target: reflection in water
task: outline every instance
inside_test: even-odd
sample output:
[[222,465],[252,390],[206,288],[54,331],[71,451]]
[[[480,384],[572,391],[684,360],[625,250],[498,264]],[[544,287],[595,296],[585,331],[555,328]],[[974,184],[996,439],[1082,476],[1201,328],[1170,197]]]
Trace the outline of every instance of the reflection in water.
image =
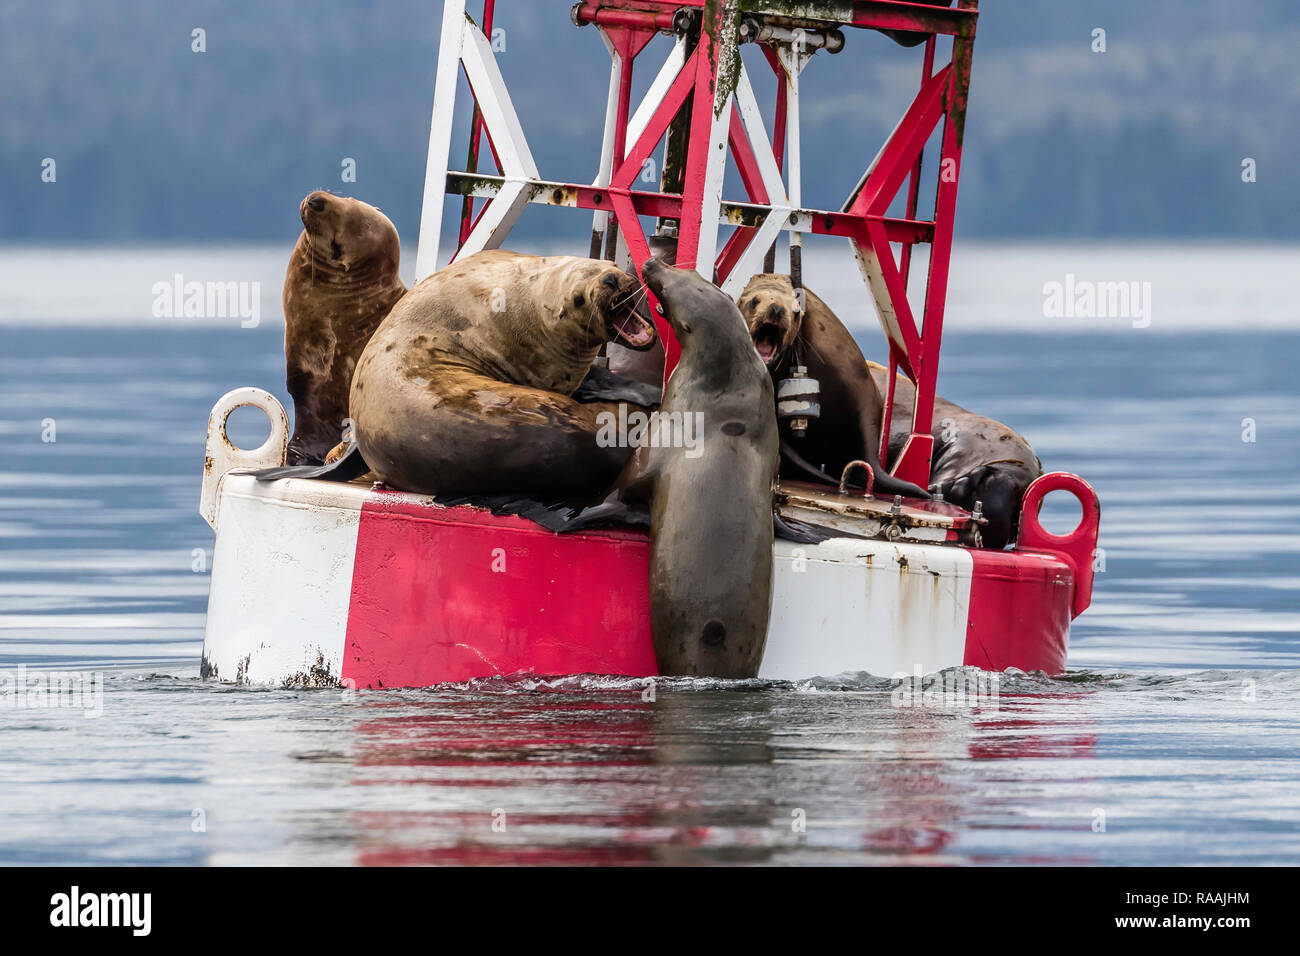
[[[865,675],[799,684],[658,681],[653,701],[643,699],[644,681],[602,678],[500,679],[422,691],[253,690],[175,677],[111,673],[105,682],[104,716],[90,720],[69,709],[3,713],[8,771],[0,780],[0,861],[268,864],[543,863],[1143,863],[1281,863],[1300,859],[1299,672],[1208,672],[1162,677],[1076,672],[1065,680],[1005,675],[996,712],[894,708],[887,681]],[[1242,698],[1242,680],[1253,681],[1253,701]]]
[[[440,862],[779,863],[921,863],[1277,864],[1300,861],[1300,672],[1296,665],[1299,491],[1295,478],[1297,333],[947,334],[940,392],[1022,429],[1049,467],[1083,473],[1102,496],[1104,565],[1090,611],[1072,629],[1071,674],[1059,681],[1006,676],[997,712],[893,708],[886,681],[854,674],[802,684],[659,682],[652,702],[638,680],[494,681],[433,691],[354,693],[233,688],[196,680],[213,535],[196,513],[205,427],[212,402],[229,388],[254,383],[284,394],[280,331],[269,321],[259,328],[0,327],[0,668],[55,666],[106,669],[103,714],[0,708],[0,863],[313,864]],[[1256,290],[1270,313],[1294,314],[1294,295],[1281,269],[1276,284]],[[1004,283],[1038,301],[1042,277]],[[56,419],[58,442],[39,441],[43,419]],[[1074,249],[1079,274],[1107,274]],[[1256,443],[1239,440],[1245,417],[1258,423]],[[1012,299],[988,310],[1026,315]],[[1007,355],[1016,355],[1014,388],[1007,387]],[[863,343],[878,358],[878,334]]]
[[472,695],[431,692],[427,702],[358,701],[364,715],[355,724],[353,786],[410,789],[405,810],[352,812],[358,861],[367,864],[595,863],[790,862],[803,858],[945,861],[972,807],[979,775],[952,771],[970,761],[1091,758],[1094,738],[1077,727],[1062,735],[1034,716],[1034,699],[1061,695],[1031,694],[1008,705],[1024,714],[933,713],[892,707],[887,683],[863,676],[856,690],[817,691],[810,685],[792,699],[786,686],[754,682],[741,691],[701,682],[659,681],[651,702],[641,681],[601,682],[599,694],[586,691],[578,680],[512,686],[510,682],[481,682]]

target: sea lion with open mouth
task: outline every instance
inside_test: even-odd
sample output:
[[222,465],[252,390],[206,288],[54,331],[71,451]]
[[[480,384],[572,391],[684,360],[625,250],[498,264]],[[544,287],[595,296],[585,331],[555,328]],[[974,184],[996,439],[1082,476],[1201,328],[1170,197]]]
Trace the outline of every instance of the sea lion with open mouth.
[[880,433],[884,403],[861,351],[851,334],[823,301],[805,288],[801,297],[796,294],[788,275],[760,274],[750,279],[737,304],[747,324],[756,350],[776,381],[789,377],[793,366],[806,366],[808,375],[820,383],[820,417],[810,425],[804,437],[783,443],[782,477],[807,479],[809,470],[830,475],[835,481],[849,461],[866,460],[874,472],[874,491],[879,494],[929,498],[927,491],[891,475],[879,464]]
[[395,226],[379,209],[355,199],[314,191],[302,200],[299,211],[303,226],[288,267],[283,292],[287,389],[294,403],[294,431],[288,445],[287,464],[320,464],[342,439],[353,370],[368,340],[395,304],[408,291],[399,277],[400,240]]
[[540,257],[493,249],[461,259],[421,281],[394,308],[365,347],[354,374],[349,404],[361,458],[384,483],[401,490],[441,496],[488,495],[515,492],[544,496],[591,495],[610,485],[632,450],[596,441],[601,411],[617,411],[613,402],[578,402],[572,397],[587,376],[602,344],[616,340],[631,348],[650,348],[657,340],[652,322],[639,311],[645,293],[636,277],[606,261],[567,256]]
[[668,380],[657,415],[605,501],[583,515],[589,522],[649,502],[651,632],[660,673],[745,679],[756,675],[762,659],[771,607],[773,566],[773,485],[778,463],[778,439],[772,382],[749,337],[744,321],[727,295],[693,271],[676,269],[651,258],[642,269],[643,280],[658,299],[681,347],[681,357]]
[[[804,313],[787,275],[760,275],[752,279],[739,301],[759,352],[779,376],[784,378],[795,354],[801,354],[811,376],[821,383],[821,418],[811,424],[806,437],[792,442],[806,462],[837,477],[842,467],[841,457],[852,452],[843,442],[845,433],[866,445],[862,457],[874,466],[877,491],[908,494],[892,490],[877,463],[884,394],[889,386],[887,368],[865,360],[845,325],[813,292],[803,290]],[[1018,524],[1020,503],[1029,484],[1042,473],[1041,463],[1026,440],[1008,426],[936,396],[933,417],[934,450],[928,490],[969,511],[979,502],[986,522],[980,533],[984,547],[1000,549],[1013,539]],[[910,431],[915,387],[905,375],[898,374],[889,445],[891,457],[898,455]],[[783,462],[783,474],[802,478],[801,470]]]

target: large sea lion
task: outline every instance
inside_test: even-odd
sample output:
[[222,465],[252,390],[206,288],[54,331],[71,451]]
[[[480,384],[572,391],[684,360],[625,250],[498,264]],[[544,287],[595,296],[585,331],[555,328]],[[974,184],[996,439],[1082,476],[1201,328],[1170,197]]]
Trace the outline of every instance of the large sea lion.
[[878,462],[884,402],[855,339],[823,301],[805,288],[801,303],[787,275],[760,274],[750,279],[737,303],[751,333],[753,345],[776,381],[789,377],[794,366],[806,366],[808,375],[820,383],[820,418],[811,424],[805,436],[785,443],[781,475],[790,478],[807,478],[808,466],[837,478],[849,462],[862,459],[872,466],[876,493],[929,498],[924,489],[890,475]]
[[294,402],[294,431],[288,446],[288,464],[319,464],[341,440],[353,372],[361,351],[392,307],[408,291],[398,275],[400,244],[396,227],[379,209],[357,200],[314,191],[302,200],[299,211],[304,227],[290,260],[283,291],[287,389]]
[[[971,412],[942,397],[936,397],[933,418],[934,448],[929,489],[962,508],[973,510],[978,501],[987,523],[980,531],[983,547],[1001,549],[1012,540],[1018,526],[1021,502],[1029,484],[1043,473],[1041,462],[1026,439],[1000,422]],[[899,454],[909,435],[916,386],[900,372],[897,377],[889,446],[891,457]],[[888,370],[879,364],[868,362],[874,382],[882,392],[888,388]]]
[[644,293],[636,277],[605,261],[566,256],[540,257],[494,249],[462,259],[421,281],[394,307],[365,348],[355,370],[349,403],[358,449],[366,464],[383,482],[401,490],[441,496],[484,495],[518,492],[546,496],[587,496],[609,486],[630,454],[630,449],[597,442],[600,412],[616,409],[608,402],[581,403],[571,397],[587,375],[602,344],[615,339],[634,348],[648,348],[656,341],[653,325],[635,311]]
[[[656,295],[681,347],[681,357],[665,387],[662,404],[647,436],[635,450],[606,501],[594,513],[648,501],[650,510],[650,585],[652,638],[661,674],[746,678],[755,676],[762,659],[771,607],[773,563],[772,486],[778,463],[778,439],[772,383],[749,338],[744,321],[728,296],[693,271],[679,270],[652,259],[643,266],[643,280]],[[690,427],[699,422],[698,441],[689,446],[670,437]]]

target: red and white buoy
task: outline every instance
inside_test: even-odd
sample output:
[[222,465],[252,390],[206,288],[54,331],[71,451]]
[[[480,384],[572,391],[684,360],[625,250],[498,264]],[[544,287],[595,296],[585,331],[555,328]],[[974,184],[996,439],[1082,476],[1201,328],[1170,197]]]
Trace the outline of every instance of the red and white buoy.
[[[829,6],[772,0],[740,10],[735,0],[588,0],[572,7],[573,20],[599,29],[612,59],[602,156],[592,185],[541,180],[485,34],[466,16],[464,0],[445,0],[416,278],[436,267],[445,193],[465,197],[458,255],[498,247],[529,202],[589,209],[595,214],[591,250],[638,265],[650,256],[640,216],[658,216],[663,234],[677,233],[677,261],[738,292],[782,232],[790,233],[791,271],[798,277],[801,233],[843,236],[854,250],[890,347],[890,372],[901,371],[917,384],[911,435],[890,471],[907,480],[927,485],[933,444],[930,432],[976,7],[975,0],[951,8],[887,0],[850,0]],[[283,464],[288,432],[286,414],[273,397],[258,389],[238,389],[219,400],[210,420],[201,509],[216,533],[203,663],[205,677],[252,683],[403,687],[518,673],[655,675],[649,626],[648,539],[643,532],[616,530],[557,535],[528,521],[375,486],[294,479],[261,483],[240,471]],[[1076,475],[1048,474],[1030,485],[1014,550],[972,548],[977,521],[942,502],[887,502],[817,486],[790,483],[777,489],[780,511],[857,534],[809,546],[777,541],[772,613],[761,678],[796,679],[863,671],[879,675],[925,673],[965,664],[989,670],[1064,671],[1070,621],[1089,604],[1100,508],[1094,491]],[[877,28],[925,36],[921,90],[893,133],[837,212],[802,208],[799,179],[799,76],[815,51],[844,47],[843,28]],[[448,170],[457,78],[462,66],[475,99],[472,158],[483,131],[500,174]],[[758,43],[779,79],[772,140],[736,48],[743,39]],[[659,31],[674,33],[674,45],[639,108],[630,106],[632,64]],[[271,438],[252,452],[235,448],[226,435],[226,419],[240,405],[259,406],[272,421]],[[924,143],[943,122],[934,219],[917,219],[917,190]],[[1036,518],[1042,498],[1054,490],[1075,495],[1083,518],[1068,536],[1048,534]],[[678,176],[681,188],[650,192],[631,188],[664,136],[676,140],[664,176]],[[922,322],[918,324],[905,297],[912,244],[931,244]],[[736,161],[749,202],[722,201],[727,155]],[[939,37],[953,37],[951,62],[933,70]],[[670,327],[661,320],[670,373],[677,354]],[[887,215],[906,182],[906,215]],[[718,251],[720,226],[737,227]],[[883,434],[888,437],[893,394],[888,395]],[[491,200],[474,216],[474,196]]]

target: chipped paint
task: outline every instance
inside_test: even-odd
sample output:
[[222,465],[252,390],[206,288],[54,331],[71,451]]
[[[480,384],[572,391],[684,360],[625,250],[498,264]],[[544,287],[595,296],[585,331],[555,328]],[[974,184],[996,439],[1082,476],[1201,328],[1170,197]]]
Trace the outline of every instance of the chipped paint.
[[334,673],[325,658],[324,652],[318,650],[314,661],[308,669],[299,671],[284,678],[280,685],[285,688],[337,688],[343,686],[337,674]]

